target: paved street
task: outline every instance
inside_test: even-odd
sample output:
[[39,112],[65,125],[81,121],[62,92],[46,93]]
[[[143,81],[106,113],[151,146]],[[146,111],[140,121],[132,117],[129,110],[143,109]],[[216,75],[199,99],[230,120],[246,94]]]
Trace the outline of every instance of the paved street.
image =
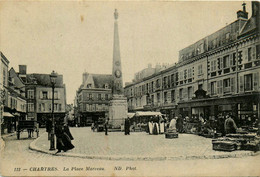
[[[220,175],[259,175],[259,170],[258,165],[260,162],[260,155],[241,158],[215,159],[180,160],[166,161],[123,161],[99,160],[50,155],[29,150],[29,144],[35,139],[27,139],[17,140],[15,136],[5,138],[6,144],[5,149],[1,156],[1,176],[11,176],[32,175],[36,176],[45,175],[55,175],[62,176],[66,175],[77,176],[103,176],[111,175],[118,176],[132,176],[136,175],[147,176],[162,176],[169,175],[173,176],[180,175],[184,176],[187,175],[195,175],[197,176],[209,174],[217,176]],[[38,167],[54,167],[54,171],[33,171],[36,170],[42,170]],[[78,171],[71,169],[72,167],[83,168],[84,170],[82,171],[78,169]],[[102,137],[104,133],[94,133],[98,138],[98,136]],[[75,138],[77,138],[76,130],[72,129]],[[69,171],[63,171],[64,167],[69,167]],[[79,128],[83,131],[88,131],[88,128]],[[122,170],[115,170],[115,167],[122,167]],[[90,167],[94,170],[86,170],[86,167]],[[132,170],[126,170],[127,167],[133,167]],[[21,171],[15,171],[15,168],[21,168]],[[134,133],[127,138],[135,137]],[[41,133],[45,131],[42,128]],[[105,169],[103,170],[96,170],[98,169]],[[112,137],[111,135],[106,138]],[[100,147],[96,148],[100,150]],[[150,137],[147,135],[149,140]]]
[[[239,155],[244,156],[253,152],[249,151],[238,151],[228,152],[216,151],[212,150],[212,139],[190,134],[179,134],[179,138],[175,139],[166,139],[164,134],[158,135],[150,135],[144,132],[131,132],[130,137],[129,135],[125,136],[123,132],[109,132],[109,136],[105,136],[103,132],[92,132],[90,127],[83,127],[79,128],[71,128],[72,136],[73,134],[75,140],[72,141],[76,148],[66,153],[84,155],[98,157],[113,157],[116,159],[134,159],[138,158],[144,159],[148,159],[150,158],[158,160],[163,159],[160,157],[172,158],[177,159],[196,158],[217,158],[213,156],[216,156],[222,158],[227,156],[230,157],[235,157],[235,155]],[[47,140],[47,132],[40,137],[40,138],[35,145],[41,149],[48,151],[49,147],[49,143]]]

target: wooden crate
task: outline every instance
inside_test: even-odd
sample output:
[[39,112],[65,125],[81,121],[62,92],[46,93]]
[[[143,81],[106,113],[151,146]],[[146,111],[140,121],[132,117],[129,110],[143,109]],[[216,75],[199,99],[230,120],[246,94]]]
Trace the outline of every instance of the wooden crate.
[[169,139],[178,138],[178,133],[167,133],[169,132],[165,133],[165,138]]
[[213,149],[213,150],[220,151],[229,151],[229,152],[237,150],[237,144],[235,142],[227,141],[214,141],[213,143],[212,141]]

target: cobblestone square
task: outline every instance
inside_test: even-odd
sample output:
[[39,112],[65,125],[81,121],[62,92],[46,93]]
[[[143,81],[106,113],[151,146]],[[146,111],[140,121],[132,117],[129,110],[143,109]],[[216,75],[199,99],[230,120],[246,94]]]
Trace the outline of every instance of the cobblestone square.
[[[181,159],[192,158],[212,158],[235,157],[241,155],[247,155],[253,152],[247,151],[238,151],[228,152],[216,151],[212,150],[212,138],[206,138],[199,136],[191,134],[179,134],[179,138],[173,139],[166,139],[164,134],[158,135],[150,135],[145,132],[133,132],[129,135],[124,135],[124,132],[109,132],[109,136],[105,136],[104,132],[92,132],[89,127],[85,127],[81,128],[71,128],[71,132],[75,139],[71,142],[75,145],[75,148],[70,151],[63,153],[64,155],[69,154],[73,154],[90,156],[97,157],[115,157],[119,159],[131,159],[140,158],[144,159],[177,158]],[[35,146],[45,151],[49,151],[49,141],[47,141],[47,133],[45,133],[36,141]]]

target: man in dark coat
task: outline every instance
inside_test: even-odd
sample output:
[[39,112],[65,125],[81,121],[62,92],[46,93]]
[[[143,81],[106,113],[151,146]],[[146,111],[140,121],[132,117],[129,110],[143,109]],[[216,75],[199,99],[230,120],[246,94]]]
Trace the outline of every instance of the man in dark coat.
[[105,131],[105,135],[108,135],[108,132],[107,134],[108,130],[108,126],[109,118],[106,118],[104,125]]
[[127,118],[125,120],[125,135],[130,135],[130,120],[131,119]]
[[59,123],[58,123],[55,128],[56,140],[56,148],[58,149],[57,153],[61,152],[62,149],[65,152],[74,148],[74,146],[71,142],[71,139],[70,138],[65,131],[63,125]]
[[46,132],[48,132],[48,140],[52,139],[51,138],[51,134],[52,122],[50,118],[47,118],[46,123]]

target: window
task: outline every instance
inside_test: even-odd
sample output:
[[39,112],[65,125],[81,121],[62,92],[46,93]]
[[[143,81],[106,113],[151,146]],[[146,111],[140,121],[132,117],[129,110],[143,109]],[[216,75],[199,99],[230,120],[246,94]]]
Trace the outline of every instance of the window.
[[244,87],[245,91],[251,91],[253,89],[252,82],[252,74],[248,74],[244,76]]
[[211,71],[216,71],[216,65],[217,61],[216,60],[212,60],[214,61],[211,61],[211,68],[210,66]]
[[160,93],[157,93],[157,102],[160,103]]
[[167,92],[164,92],[164,103],[167,103]]
[[216,81],[212,82],[211,83],[211,94],[214,95],[216,94]]
[[42,99],[48,99],[48,92],[46,91],[42,91]]
[[34,112],[34,103],[29,103],[27,104],[28,106],[28,112]]
[[6,85],[6,83],[7,77],[6,70],[7,69],[3,68],[3,85],[7,86]]
[[83,103],[83,111],[86,111],[86,104]]
[[183,71],[180,71],[179,74],[179,80],[183,80]]
[[251,61],[252,57],[252,51],[251,47],[249,48],[248,49],[248,61]]
[[256,59],[259,59],[260,57],[260,45],[257,45],[256,48]]
[[171,77],[171,85],[174,86],[174,74],[172,74]]
[[188,78],[192,78],[192,68],[189,68],[188,71]]
[[98,94],[98,100],[101,100],[101,94]]
[[108,89],[108,84],[106,82],[105,87],[105,89]]
[[198,90],[202,90],[203,88],[203,84],[199,84],[198,86]]
[[158,78],[156,81],[156,87],[159,88],[160,86],[160,80]]
[[224,55],[223,62],[223,67],[225,68],[229,67],[230,62],[229,59],[229,55],[225,56]]
[[153,94],[151,99],[152,105],[154,102],[154,96]]
[[34,90],[28,90],[27,93],[27,98],[32,99],[34,99]]
[[183,88],[179,89],[179,95],[181,101],[183,98],[183,89],[181,89]]
[[198,75],[199,75],[203,74],[202,65],[203,64],[199,65],[198,66]]
[[212,45],[214,49],[215,48],[217,44],[217,39],[215,39],[212,41]]
[[105,99],[108,100],[108,94],[105,94]]
[[171,93],[171,101],[174,102],[175,100],[175,90],[172,90]]
[[87,84],[87,88],[92,88],[92,84]]
[[193,94],[193,92],[192,87],[188,87],[188,99],[191,99]]
[[54,105],[54,111],[57,111],[58,109],[58,104],[56,102]]
[[59,104],[59,111],[61,111],[62,106],[63,105]]
[[92,100],[93,96],[92,98],[92,94],[89,94],[89,99]]
[[154,92],[154,84],[153,80],[151,84],[152,92]]
[[58,91],[54,91],[54,99],[59,99],[59,95]]
[[223,84],[224,90],[223,89],[224,93],[229,93],[231,91],[230,82],[230,78],[226,79],[223,80]]
[[230,39],[230,33],[229,32],[225,34],[227,35],[225,36],[227,41],[228,40]]
[[45,103],[42,103],[41,106],[41,111],[45,111]]

